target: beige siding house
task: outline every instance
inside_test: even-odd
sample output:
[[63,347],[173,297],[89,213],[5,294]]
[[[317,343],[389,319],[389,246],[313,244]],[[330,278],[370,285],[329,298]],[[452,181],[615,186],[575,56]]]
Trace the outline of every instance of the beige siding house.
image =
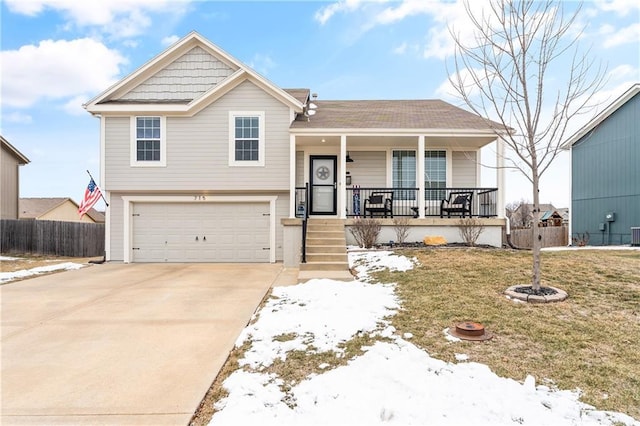
[[[501,131],[498,125],[440,100],[380,101],[324,101],[313,97],[309,89],[285,89],[278,87],[194,31],[84,106],[101,121],[101,185],[109,204],[106,215],[106,260],[131,262],[282,262],[287,266],[297,266],[301,260],[302,230],[307,218],[334,219],[348,226],[357,218],[368,214],[378,216],[390,233],[392,217],[410,217],[414,238],[422,239],[426,232],[448,235],[451,240],[460,239],[453,220],[441,215],[441,202],[450,192],[467,191],[471,201],[467,214],[485,220],[484,244],[500,245],[504,222],[503,177],[499,172],[497,189],[480,187],[480,148],[497,140]],[[365,207],[364,200],[380,190],[393,195],[393,206],[385,212]],[[498,143],[496,161],[501,165],[502,144]]]
[[30,163],[29,159],[8,142],[5,138],[0,135],[0,169],[1,173],[0,194],[0,219],[18,219],[19,180],[20,166]]
[[19,203],[19,219],[28,219],[58,221],[71,222],[96,223],[104,223],[105,219],[103,214],[93,209],[89,210],[81,219],[78,213],[79,205],[70,198],[60,197],[56,198],[20,198]]

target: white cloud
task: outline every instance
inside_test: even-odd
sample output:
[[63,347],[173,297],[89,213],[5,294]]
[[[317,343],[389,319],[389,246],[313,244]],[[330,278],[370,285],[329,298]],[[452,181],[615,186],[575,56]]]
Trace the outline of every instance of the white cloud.
[[[451,79],[457,82],[459,79],[467,89],[470,97],[473,97],[480,94],[480,89],[474,83],[473,75],[483,75],[484,70],[478,68],[471,70],[465,68],[456,73],[451,72]],[[461,96],[451,83],[450,79],[445,79],[438,87],[435,92],[437,96],[441,97],[444,100],[457,105],[462,105],[463,103]]]
[[71,115],[82,116],[86,115],[86,110],[81,106],[89,100],[91,96],[78,95],[69,100],[63,105],[62,109]]
[[81,27],[98,27],[102,31],[114,37],[123,38],[139,35],[152,25],[149,13],[169,13],[173,15],[179,15],[185,13],[190,0],[119,0],[115,1],[93,0],[4,0],[10,12],[31,16],[35,16],[48,10],[52,10],[61,13],[67,20],[69,24]]
[[2,101],[5,105],[22,108],[28,107],[42,99],[62,99],[99,92],[116,81],[120,73],[120,66],[128,62],[117,50],[110,49],[98,41],[88,38],[69,40],[44,40],[37,45],[26,45],[17,50],[1,51],[0,61],[3,65],[2,90]]
[[407,49],[408,45],[407,42],[403,42],[402,44],[393,49],[393,53],[399,55],[401,55],[405,53]]
[[630,43],[634,44],[637,49],[638,40],[640,40],[640,21],[624,28],[618,29],[608,34],[608,35],[603,41],[603,47],[608,48]]
[[251,60],[247,65],[260,73],[264,75],[268,74],[270,70],[276,67],[276,62],[267,54],[256,53]]
[[7,114],[3,114],[2,122],[25,124],[30,124],[33,120],[31,115],[26,114],[19,112],[14,112]]
[[596,7],[603,11],[608,12],[614,12],[621,16],[626,16],[626,15],[635,11],[640,10],[640,3],[636,0],[597,0],[593,3],[595,3]]
[[391,24],[402,20],[407,17],[422,14],[437,15],[442,9],[444,5],[439,2],[420,0],[404,0],[396,7],[388,7],[376,16],[376,22],[380,24]]
[[326,24],[333,16],[339,13],[351,13],[356,11],[371,3],[384,3],[390,0],[340,0],[316,11],[314,18],[322,25]]
[[161,42],[164,46],[168,46],[171,45],[180,39],[180,37],[176,35],[172,35],[170,36],[164,37]]

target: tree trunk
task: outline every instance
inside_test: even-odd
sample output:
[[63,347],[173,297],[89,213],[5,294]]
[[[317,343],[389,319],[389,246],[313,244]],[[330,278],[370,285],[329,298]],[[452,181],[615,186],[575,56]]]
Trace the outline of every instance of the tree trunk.
[[537,291],[541,286],[541,250],[542,240],[541,231],[539,226],[540,216],[539,187],[539,178],[537,170],[533,170],[533,214],[532,233],[533,231],[532,252],[533,256],[532,281],[532,288]]

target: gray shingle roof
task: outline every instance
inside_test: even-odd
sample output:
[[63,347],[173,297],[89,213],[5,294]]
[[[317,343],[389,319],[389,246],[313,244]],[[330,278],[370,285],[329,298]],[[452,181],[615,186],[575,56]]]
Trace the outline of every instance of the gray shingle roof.
[[[19,215],[20,219],[34,219],[40,217],[68,201],[72,202],[77,207],[79,206],[75,201],[68,197],[51,197],[47,198],[19,198]],[[86,213],[95,223],[105,223],[105,214],[92,208]]]
[[46,213],[71,199],[67,197],[64,198],[58,197],[56,198],[19,198],[19,216],[21,219],[36,218]]
[[[307,121],[306,117],[300,116],[291,125],[292,129],[429,129],[480,130],[487,130],[491,128],[484,119],[477,115],[440,100],[362,100],[340,101],[314,101],[318,107],[315,114]],[[492,126],[499,129],[504,128],[498,123],[492,122]]]
[[298,88],[296,89],[282,89],[286,92],[300,102],[304,104],[307,100],[309,96],[311,90],[302,88]]

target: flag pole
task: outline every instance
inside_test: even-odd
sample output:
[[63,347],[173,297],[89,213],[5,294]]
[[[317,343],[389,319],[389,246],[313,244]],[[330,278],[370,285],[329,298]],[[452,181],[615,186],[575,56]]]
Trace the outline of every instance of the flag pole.
[[[100,193],[100,194],[102,198],[105,203],[106,207],[109,207],[109,205],[102,192],[101,190]],[[91,179],[95,184],[95,181],[93,177],[89,171],[90,170],[86,170],[89,175]]]

